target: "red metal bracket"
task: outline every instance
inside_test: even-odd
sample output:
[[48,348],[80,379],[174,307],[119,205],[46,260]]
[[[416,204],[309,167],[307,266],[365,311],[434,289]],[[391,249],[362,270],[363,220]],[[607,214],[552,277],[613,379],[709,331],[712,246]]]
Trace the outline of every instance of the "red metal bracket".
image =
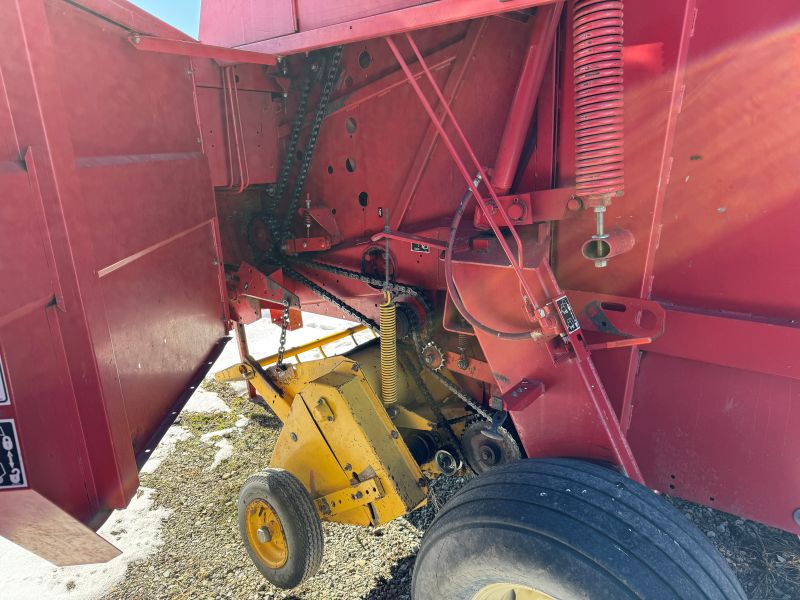
[[515,412],[524,410],[545,393],[546,387],[542,381],[534,380],[522,380],[511,390],[507,392],[499,398],[502,403],[502,409],[511,412]]
[[342,236],[337,222],[329,207],[318,207],[312,208],[301,207],[297,212],[309,225],[314,222],[323,229],[326,235],[295,238],[284,242],[283,249],[288,254],[326,250],[342,241]]
[[[574,186],[554,189],[538,191],[520,194],[507,195],[498,197],[502,207],[516,225],[527,225],[537,222],[564,220],[582,208],[582,203],[575,195]],[[477,209],[474,214],[474,226],[479,229],[490,229],[485,213]],[[487,201],[487,205],[491,208],[491,217],[500,228],[506,225],[498,219],[499,215],[493,201]]]
[[[378,242],[382,240],[387,239],[410,243],[412,246],[412,251],[423,252],[427,252],[432,248],[442,251],[446,250],[447,244],[443,241],[428,237],[394,231],[385,232],[385,230],[375,234],[370,238],[372,242]],[[415,248],[416,244],[420,248]]]
[[599,294],[591,292],[568,290],[566,292],[580,321],[581,327],[586,330],[609,334],[625,338],[645,338],[653,340],[661,336],[665,328],[666,310],[657,302],[635,298]]
[[135,33],[130,35],[128,39],[136,50],[158,53],[212,59],[221,65],[240,64],[244,63],[271,66],[277,65],[277,57],[271,54],[227,48],[188,41],[162,38]]
[[298,297],[289,291],[272,276],[267,276],[244,261],[237,271],[228,276],[228,294],[232,317],[237,323],[248,324],[256,321],[261,318],[261,310],[262,306],[282,313],[284,302],[288,302],[289,306],[298,314],[300,305]]
[[488,363],[473,358],[469,358],[462,362],[462,356],[454,352],[445,352],[445,367],[449,370],[492,385],[496,384],[496,378],[492,371]]

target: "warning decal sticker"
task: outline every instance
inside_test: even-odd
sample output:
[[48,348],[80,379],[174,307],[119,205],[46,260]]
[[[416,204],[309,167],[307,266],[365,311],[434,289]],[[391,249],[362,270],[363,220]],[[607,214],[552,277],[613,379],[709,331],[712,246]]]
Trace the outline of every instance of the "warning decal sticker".
[[0,420],[0,490],[27,487],[27,483],[14,421],[13,419]]
[[568,335],[580,329],[580,325],[567,297],[564,296],[555,300],[556,305],[566,328]]

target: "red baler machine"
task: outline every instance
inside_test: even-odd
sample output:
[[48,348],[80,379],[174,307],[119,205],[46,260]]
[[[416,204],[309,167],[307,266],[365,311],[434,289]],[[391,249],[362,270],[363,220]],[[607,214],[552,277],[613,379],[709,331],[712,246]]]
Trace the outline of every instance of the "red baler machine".
[[[3,0],[0,14],[0,534],[60,565],[105,560],[117,551],[94,533],[112,509],[124,508],[138,487],[138,471],[233,332],[269,308],[277,322],[292,299],[290,326],[298,326],[296,308],[375,324],[383,295],[370,281],[385,277],[422,291],[399,315],[408,328],[420,323],[433,332],[424,361],[447,369],[477,405],[507,414],[526,457],[578,457],[612,463],[649,487],[800,534],[800,262],[796,239],[800,225],[800,4],[796,1],[626,0],[623,24],[620,0],[349,0],[203,0],[199,43],[122,0]],[[247,289],[245,273],[266,284],[260,294]]]

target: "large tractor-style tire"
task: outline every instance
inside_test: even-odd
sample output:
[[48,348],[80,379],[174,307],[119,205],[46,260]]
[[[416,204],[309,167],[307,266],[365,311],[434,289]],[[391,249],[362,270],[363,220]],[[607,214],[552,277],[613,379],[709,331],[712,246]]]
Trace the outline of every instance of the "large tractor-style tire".
[[472,481],[446,504],[424,537],[415,565],[412,588],[414,600],[577,600],[670,599],[741,600],[747,598],[730,568],[702,533],[679,512],[652,491],[607,468],[582,461],[567,459],[522,460],[498,467]]
[[265,578],[277,587],[287,589],[295,587],[314,574],[319,568],[323,552],[324,543],[322,526],[309,494],[297,478],[283,469],[268,468],[248,478],[240,492],[238,504],[238,517],[240,534],[251,559]]

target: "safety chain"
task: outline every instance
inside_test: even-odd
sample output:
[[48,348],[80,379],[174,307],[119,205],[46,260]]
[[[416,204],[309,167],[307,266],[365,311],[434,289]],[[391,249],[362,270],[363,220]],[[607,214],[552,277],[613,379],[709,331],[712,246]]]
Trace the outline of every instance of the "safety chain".
[[277,367],[280,371],[284,369],[283,363],[286,345],[287,332],[290,320],[290,306],[288,300],[283,300],[283,308],[280,339],[277,360]]

